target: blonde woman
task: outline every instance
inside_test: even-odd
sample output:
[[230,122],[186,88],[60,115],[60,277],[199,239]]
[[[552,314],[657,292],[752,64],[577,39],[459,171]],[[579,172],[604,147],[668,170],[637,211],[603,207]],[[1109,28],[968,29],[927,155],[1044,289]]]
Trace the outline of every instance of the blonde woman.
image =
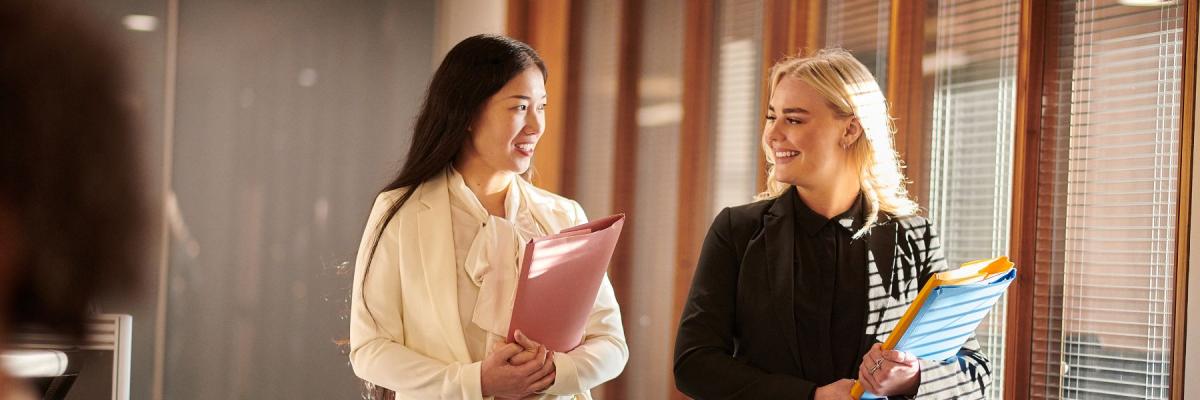
[[981,398],[991,381],[990,364],[973,338],[951,360],[921,360],[903,352],[881,351],[879,347],[930,275],[947,269],[936,231],[928,220],[917,215],[918,208],[903,188],[904,177],[892,143],[893,128],[881,90],[867,69],[844,50],[826,49],[807,57],[785,59],[771,68],[771,94],[761,143],[771,168],[766,190],[757,202],[724,209],[714,221],[704,243],[676,340],[674,372],[678,389],[697,399],[847,398],[855,378],[874,395],[928,398]]

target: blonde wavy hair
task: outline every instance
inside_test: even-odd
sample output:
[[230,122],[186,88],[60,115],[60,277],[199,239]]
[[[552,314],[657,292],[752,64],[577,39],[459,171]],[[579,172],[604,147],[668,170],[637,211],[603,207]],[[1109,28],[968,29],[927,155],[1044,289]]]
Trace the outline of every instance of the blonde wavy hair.
[[[854,237],[862,237],[878,220],[878,215],[881,211],[895,217],[911,216],[918,212],[918,206],[908,195],[902,166],[893,144],[894,126],[883,94],[878,84],[868,69],[845,50],[836,48],[818,50],[810,55],[789,57],[776,63],[770,73],[771,95],[784,77],[799,79],[815,89],[839,118],[857,118],[863,130],[863,135],[846,149],[857,168],[862,190],[868,206],[864,227]],[[764,135],[761,145],[768,164],[766,190],[755,197],[759,200],[774,198],[786,192],[792,185],[776,180],[773,154]]]

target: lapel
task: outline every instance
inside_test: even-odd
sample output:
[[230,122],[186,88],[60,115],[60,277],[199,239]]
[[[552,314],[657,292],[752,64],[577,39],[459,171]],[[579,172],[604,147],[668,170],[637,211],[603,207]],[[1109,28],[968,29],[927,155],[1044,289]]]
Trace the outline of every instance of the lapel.
[[457,265],[454,258],[453,235],[451,229],[448,183],[446,174],[442,174],[422,184],[419,188],[418,199],[422,206],[418,209],[417,224],[420,257],[425,276],[426,288],[435,311],[435,316],[444,332],[447,345],[457,361],[465,363],[471,363],[460,319],[457,294]]
[[[795,273],[794,268],[795,237],[793,193],[789,191],[778,197],[764,216],[764,237],[766,256],[767,276],[773,311],[783,331],[781,336],[786,343],[794,360],[802,371],[805,365],[814,366],[816,361],[808,352],[801,353],[798,348],[794,297]],[[808,356],[802,360],[802,354]]]
[[894,294],[898,289],[898,285],[893,281],[892,276],[894,269],[894,265],[896,245],[896,224],[885,216],[881,216],[881,221],[872,229],[868,238],[870,255],[867,259],[871,260],[868,273],[878,274],[884,288],[888,294]]
[[[893,280],[896,248],[896,223],[886,216],[881,216],[881,222],[872,228],[867,238],[868,243],[867,300],[864,325],[866,329],[860,351],[864,354],[878,340],[883,340],[879,336],[886,320],[886,313],[889,308],[889,298],[896,296],[898,289],[898,283]],[[880,280],[877,284],[872,281],[876,279]]]

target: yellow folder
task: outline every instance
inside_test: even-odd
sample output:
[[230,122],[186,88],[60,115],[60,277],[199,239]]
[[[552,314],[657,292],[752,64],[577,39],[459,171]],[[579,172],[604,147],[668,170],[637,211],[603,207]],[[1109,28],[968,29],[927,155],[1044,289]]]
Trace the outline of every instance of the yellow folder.
[[[1014,264],[1005,256],[968,262],[957,269],[936,274],[926,283],[881,347],[885,350],[897,349],[912,352],[920,359],[944,359],[948,351],[956,352],[975,329],[1015,277]],[[852,398],[859,399],[865,392],[857,381],[851,391]],[[905,334],[914,330],[917,334],[906,339]],[[956,325],[949,329],[945,325],[948,321]],[[945,307],[939,307],[933,303],[944,303]],[[925,329],[914,329],[914,323]]]

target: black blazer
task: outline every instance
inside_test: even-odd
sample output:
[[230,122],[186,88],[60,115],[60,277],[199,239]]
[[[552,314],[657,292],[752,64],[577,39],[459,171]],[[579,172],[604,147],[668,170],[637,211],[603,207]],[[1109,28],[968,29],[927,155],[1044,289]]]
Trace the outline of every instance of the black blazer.
[[[782,399],[807,398],[818,385],[801,378],[805,365],[816,365],[797,341],[795,316],[793,312],[795,219],[793,206],[777,198],[725,209],[715,219],[705,239],[687,302],[682,313],[674,354],[674,377],[679,390],[695,399]],[[875,341],[883,342],[929,277],[947,269],[938,237],[930,222],[923,217],[881,218],[868,235],[868,299],[866,329],[860,354],[864,354]],[[990,361],[981,353],[973,336],[953,359],[942,361],[922,360],[918,398],[983,398],[986,387],[992,383]]]

